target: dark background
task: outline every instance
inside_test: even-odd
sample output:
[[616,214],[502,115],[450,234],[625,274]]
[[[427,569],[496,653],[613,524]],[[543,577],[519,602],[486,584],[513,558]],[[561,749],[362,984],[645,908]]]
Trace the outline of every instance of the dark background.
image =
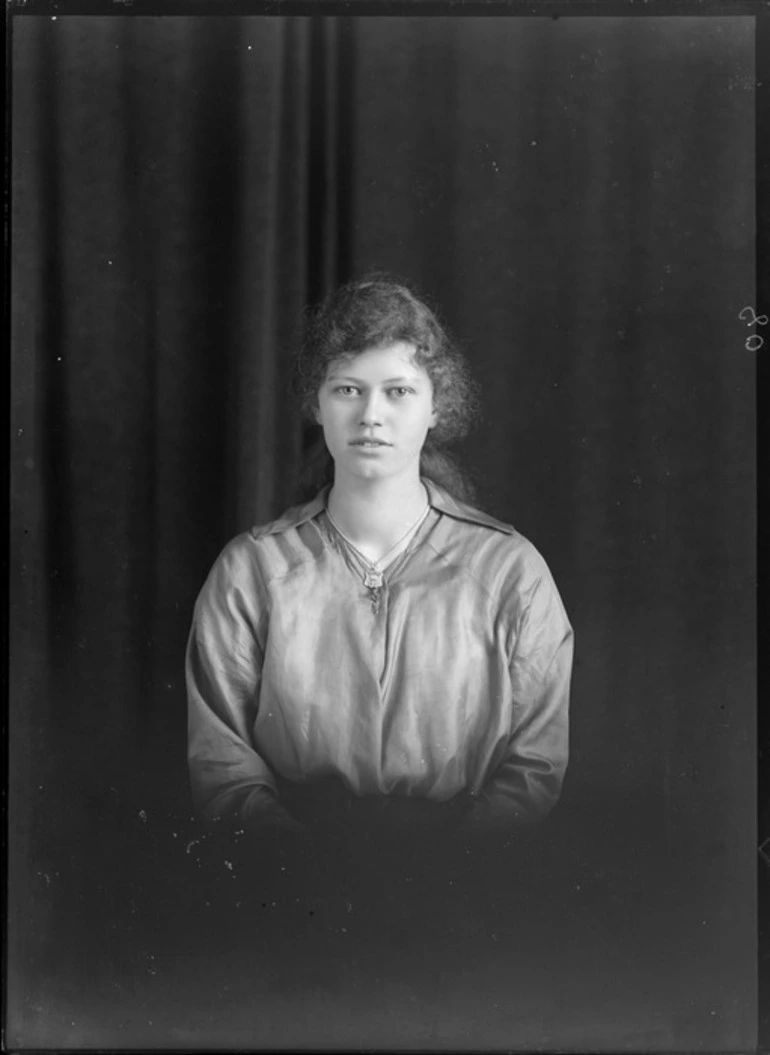
[[[292,501],[304,436],[283,395],[303,306],[343,279],[380,267],[416,284],[436,304],[464,347],[484,392],[484,420],[459,453],[478,482],[482,505],[532,539],[549,562],[576,630],[571,763],[555,830],[571,832],[573,852],[560,861],[589,899],[575,913],[603,937],[578,962],[558,955],[521,1008],[512,981],[505,1011],[492,1012],[482,996],[484,970],[500,982],[516,951],[496,948],[461,991],[481,1002],[455,1022],[453,979],[437,989],[430,1010],[396,987],[376,993],[393,1020],[353,1010],[342,992],[274,999],[249,1043],[421,1044],[459,1044],[470,1015],[475,1046],[743,1050],[752,1044],[754,1009],[755,360],[740,309],[754,304],[754,24],[751,18],[315,18],[16,17],[12,29],[12,236],[10,1040],[20,1046],[158,1046],[196,1044],[244,1043],[232,1018],[203,1007],[191,978],[206,978],[205,956],[148,967],[164,910],[192,880],[178,843],[188,816],[183,652],[195,596],[216,554],[234,533],[275,516]],[[116,921],[139,889],[149,925],[112,948]],[[545,992],[559,1007],[533,1011]]]

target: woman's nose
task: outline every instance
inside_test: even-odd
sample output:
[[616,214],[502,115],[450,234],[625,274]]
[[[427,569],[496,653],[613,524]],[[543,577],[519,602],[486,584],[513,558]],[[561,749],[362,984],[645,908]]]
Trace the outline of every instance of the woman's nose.
[[372,427],[381,424],[381,417],[382,413],[380,400],[378,394],[373,392],[366,397],[362,409],[361,424],[368,427]]

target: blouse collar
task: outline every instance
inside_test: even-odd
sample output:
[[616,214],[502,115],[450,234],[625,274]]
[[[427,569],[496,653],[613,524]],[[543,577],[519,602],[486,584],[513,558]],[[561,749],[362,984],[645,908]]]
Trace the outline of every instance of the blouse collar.
[[[431,480],[423,478],[422,482],[426,488],[431,507],[441,513],[460,521],[484,526],[509,535],[514,534],[515,528],[454,498],[445,490]],[[252,533],[255,538],[282,533],[312,520],[326,509],[328,495],[331,485],[326,485],[311,502],[289,508],[280,518],[265,525],[253,528]]]

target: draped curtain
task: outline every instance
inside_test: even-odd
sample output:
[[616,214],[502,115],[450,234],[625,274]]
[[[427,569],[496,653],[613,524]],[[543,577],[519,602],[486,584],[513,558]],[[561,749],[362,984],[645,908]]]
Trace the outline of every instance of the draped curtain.
[[617,814],[691,845],[696,858],[722,861],[721,890],[738,897],[735,862],[752,862],[754,621],[754,365],[739,312],[754,301],[753,20],[746,18],[606,18],[15,17],[12,29],[12,470],[11,651],[12,827],[22,857],[34,863],[49,832],[64,822],[88,837],[110,795],[186,810],[183,650],[195,596],[214,558],[232,534],[277,515],[291,500],[306,438],[285,391],[304,306],[347,277],[383,268],[413,283],[436,304],[466,351],[484,394],[483,420],[459,453],[477,481],[484,506],[534,540],[554,572],[577,633],[571,765],[563,803],[588,829]]

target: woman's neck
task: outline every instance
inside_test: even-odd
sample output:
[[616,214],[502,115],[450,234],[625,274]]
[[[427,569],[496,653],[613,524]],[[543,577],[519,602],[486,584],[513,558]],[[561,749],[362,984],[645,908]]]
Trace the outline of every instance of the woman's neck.
[[328,498],[328,506],[335,524],[365,556],[374,562],[386,554],[419,518],[426,508],[427,500],[426,490],[418,476],[405,480],[397,478],[374,481],[351,481],[336,479]]

